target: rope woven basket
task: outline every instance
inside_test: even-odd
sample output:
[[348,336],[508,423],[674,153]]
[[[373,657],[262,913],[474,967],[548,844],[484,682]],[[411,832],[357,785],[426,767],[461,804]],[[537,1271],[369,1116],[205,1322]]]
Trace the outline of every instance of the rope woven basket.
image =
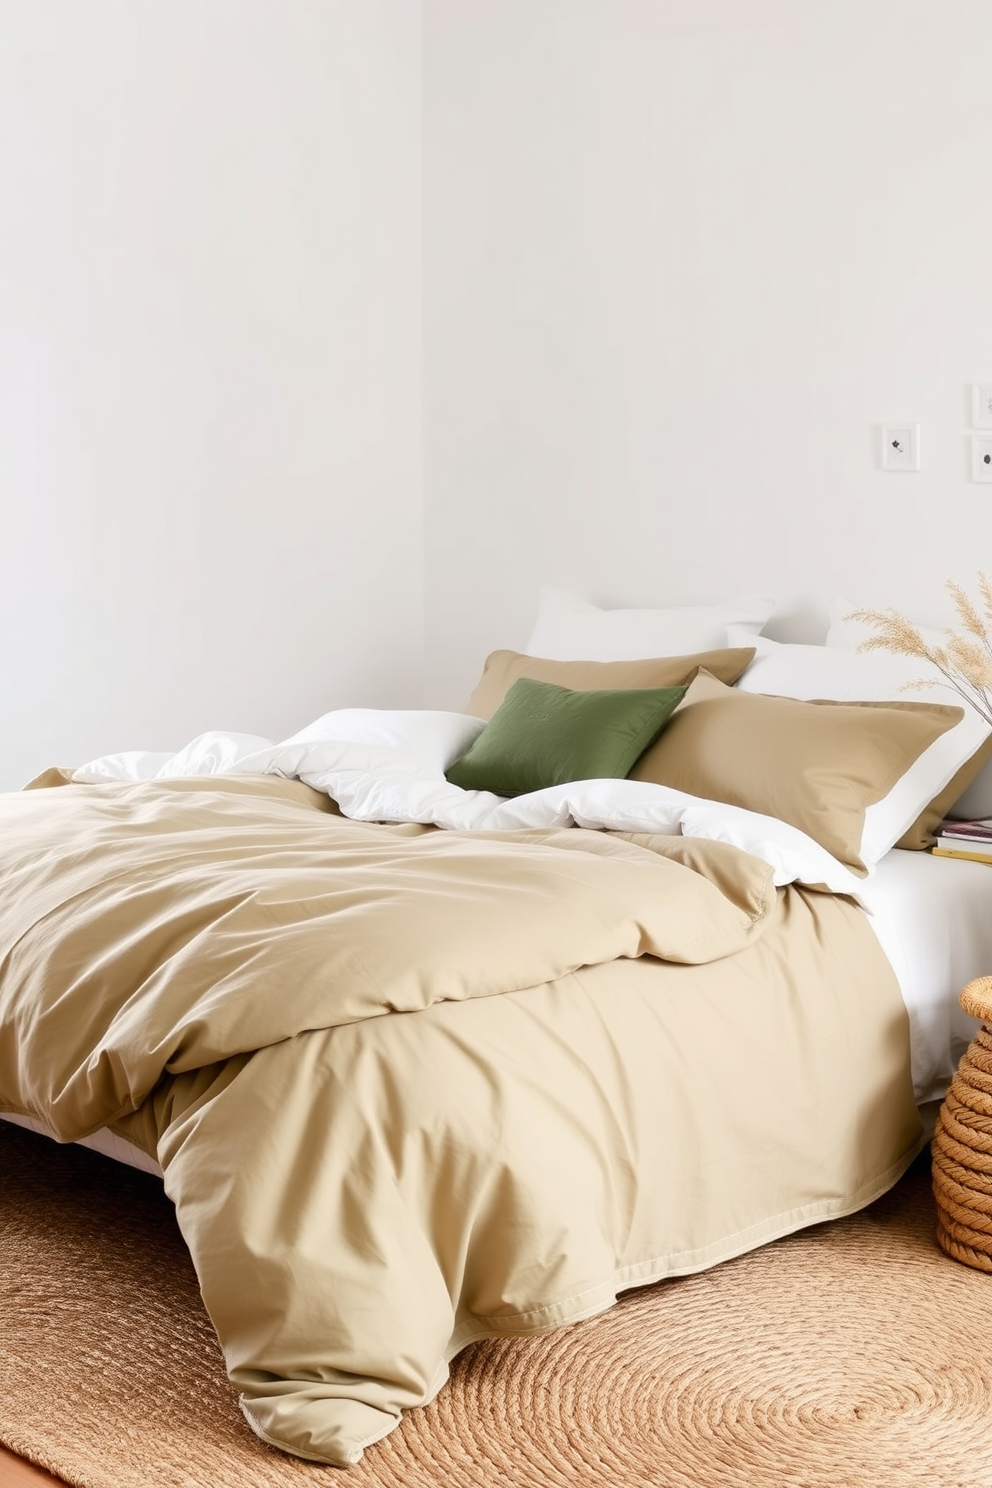
[[941,1108],[932,1142],[932,1172],[938,1219],[936,1237],[941,1247],[956,1260],[992,1275],[992,1027],[992,976],[985,976],[968,983],[959,996],[963,1009],[983,1022],[961,1060]]

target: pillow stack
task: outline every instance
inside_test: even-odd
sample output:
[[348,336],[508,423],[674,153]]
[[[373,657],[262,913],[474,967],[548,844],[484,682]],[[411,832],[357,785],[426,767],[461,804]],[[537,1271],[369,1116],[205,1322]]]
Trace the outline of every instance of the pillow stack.
[[[960,707],[939,680],[908,697],[903,687],[922,671],[918,660],[851,650],[862,637],[845,631],[835,612],[827,646],[780,644],[759,634],[775,607],[772,598],[758,597],[720,605],[647,610],[606,610],[546,586],[527,652],[493,651],[464,712],[490,721],[446,776],[457,785],[509,796],[575,780],[630,777],[775,818],[796,827],[861,876],[869,873],[891,846],[925,848],[938,824],[989,760],[992,789],[992,729],[971,710]],[[992,815],[991,795],[981,814]]]
[[529,653],[501,650],[491,653],[464,712],[490,722],[467,751],[447,771],[447,780],[461,787],[510,796],[583,779],[623,778],[658,736],[700,668],[730,684],[739,677],[755,654],[753,646],[726,647],[727,626],[734,620],[759,629],[774,605],[766,599],[725,606],[698,606],[661,610],[604,610],[552,588],[545,587]]

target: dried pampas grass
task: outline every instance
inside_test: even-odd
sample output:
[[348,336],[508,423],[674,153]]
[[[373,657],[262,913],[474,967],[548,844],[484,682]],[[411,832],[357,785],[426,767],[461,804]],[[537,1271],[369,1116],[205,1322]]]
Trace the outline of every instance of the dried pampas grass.
[[[858,644],[858,651],[880,650],[927,661],[943,676],[945,685],[952,689],[987,722],[992,726],[992,581],[986,573],[980,572],[977,578],[981,609],[960,585],[949,579],[946,583],[959,617],[959,630],[946,629],[943,644],[932,644],[926,640],[920,629],[894,609],[881,610],[863,609],[853,611],[844,617],[873,627],[876,633]],[[903,690],[933,685],[934,678],[923,677],[904,684]]]

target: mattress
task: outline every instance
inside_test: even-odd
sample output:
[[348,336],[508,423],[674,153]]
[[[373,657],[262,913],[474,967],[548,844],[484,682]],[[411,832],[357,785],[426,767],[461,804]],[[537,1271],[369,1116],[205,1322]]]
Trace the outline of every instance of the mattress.
[[[989,913],[990,865],[894,849],[879,862],[873,877],[860,888],[875,933],[896,974],[909,1015],[913,1087],[919,1107],[932,1119],[961,1057],[979,1025],[961,1007],[957,995],[967,981],[992,969],[992,917]],[[104,1129],[80,1140],[79,1144],[113,1159],[161,1176],[159,1163],[117,1133]],[[4,1120],[47,1135],[45,1125],[28,1117],[1,1113]]]

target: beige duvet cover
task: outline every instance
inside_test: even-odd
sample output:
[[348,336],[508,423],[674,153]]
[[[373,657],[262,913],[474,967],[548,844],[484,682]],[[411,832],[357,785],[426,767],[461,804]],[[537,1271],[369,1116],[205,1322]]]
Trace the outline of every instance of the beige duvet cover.
[[271,776],[48,787],[0,798],[0,1109],[36,1116],[62,1141],[111,1125],[158,1157],[248,1421],[265,1440],[305,1457],[346,1465],[443,1385],[451,1355],[483,1335],[538,1331],[599,1312],[624,1288],[700,1269],[789,1231],[864,1206],[897,1179],[920,1146],[910,1077],[908,1024],[896,981],[862,912],[850,900],[792,887],[777,890],[763,861],[721,843],[568,829],[486,834],[352,823],[309,786]]

